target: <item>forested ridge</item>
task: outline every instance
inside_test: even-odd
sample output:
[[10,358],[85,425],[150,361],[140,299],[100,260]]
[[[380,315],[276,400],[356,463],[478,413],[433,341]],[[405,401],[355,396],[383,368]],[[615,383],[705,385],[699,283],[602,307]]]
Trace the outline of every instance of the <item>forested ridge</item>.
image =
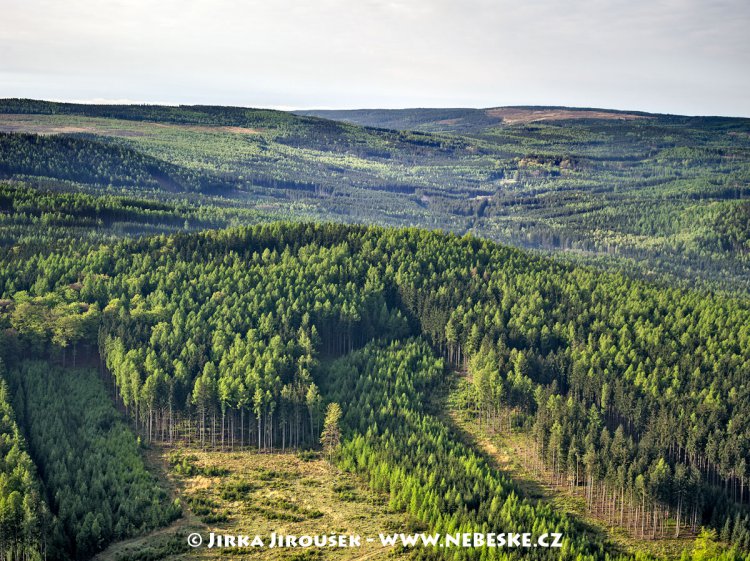
[[[571,558],[601,558],[606,547],[584,538],[562,516],[515,498],[515,487],[495,472],[473,467],[477,457],[451,440],[450,432],[421,408],[425,392],[457,369],[468,369],[474,384],[466,399],[487,422],[497,422],[503,410],[512,409],[512,423],[533,430],[541,458],[562,477],[628,514],[627,526],[645,537],[669,527],[714,526],[726,542],[745,549],[748,544],[747,480],[748,387],[743,375],[750,364],[750,307],[745,299],[651,284],[619,274],[568,265],[479,239],[414,229],[395,230],[352,226],[278,223],[230,230],[157,236],[41,255],[29,260],[5,259],[1,272],[3,347],[71,364],[78,353],[98,351],[141,438],[219,448],[297,448],[318,442],[324,401],[340,401],[348,435],[339,462],[368,476],[374,488],[390,491],[393,507],[407,510],[423,523],[463,529],[488,520],[493,495],[505,504],[506,518],[542,528],[566,527]],[[404,348],[355,350],[374,338],[399,339],[419,334],[428,342],[404,343]],[[445,483],[419,474],[428,465],[447,472]],[[431,450],[426,454],[397,453],[405,438],[409,449]],[[350,403],[343,395],[357,395],[361,401]],[[346,356],[330,367],[329,360]]]
[[[246,208],[228,208],[215,200],[197,202],[189,198],[177,200],[145,197],[126,193],[108,194],[72,192],[58,186],[47,186],[43,189],[34,188],[25,182],[15,181],[0,181],[0,246],[18,261],[30,265],[37,259],[58,251],[67,254],[78,252],[82,254],[104,242],[112,242],[125,237],[223,227],[271,220],[275,215]],[[6,289],[9,293],[15,292],[13,279]],[[19,278],[19,287],[26,281]]]
[[[750,120],[646,114],[591,110],[603,118],[574,118],[586,110],[545,108],[569,116],[565,119],[516,121],[502,117],[502,109],[375,111],[363,120],[375,128],[276,111],[231,107],[92,106],[25,100],[0,100],[0,130],[12,134],[0,134],[0,177],[24,181],[34,188],[116,195],[214,206],[218,217],[247,214],[393,226],[415,225],[474,235],[561,256],[566,259],[673,283],[748,292],[749,243],[746,226],[750,153]],[[115,230],[120,236],[174,229],[151,223],[141,230]],[[513,112],[533,112],[542,108],[505,108]],[[200,229],[206,225],[191,222],[187,229]]]
[[[325,457],[360,475],[416,528],[430,532],[523,530],[564,532],[564,551],[510,552],[535,558],[604,559],[642,555],[603,540],[573,517],[523,493],[425,404],[458,379],[453,395],[463,416],[485,431],[524,438],[527,469],[582,497],[582,506],[635,540],[697,541],[692,559],[744,559],[750,549],[749,397],[746,374],[750,369],[748,120],[640,114],[592,116],[563,108],[526,108],[561,112],[569,119],[523,121],[524,109],[373,112],[361,116],[374,128],[275,111],[223,107],[93,106],[4,99],[0,104],[0,161],[0,411],[0,559],[88,558],[107,544],[169,523],[180,511],[145,469],[138,444],[259,453],[317,448],[324,430],[327,404],[341,405],[341,442],[324,433]],[[456,558],[501,558],[507,551],[461,550]],[[443,557],[440,552],[418,548],[414,557]],[[453,233],[384,227],[414,225]],[[490,242],[497,239],[535,252]]]

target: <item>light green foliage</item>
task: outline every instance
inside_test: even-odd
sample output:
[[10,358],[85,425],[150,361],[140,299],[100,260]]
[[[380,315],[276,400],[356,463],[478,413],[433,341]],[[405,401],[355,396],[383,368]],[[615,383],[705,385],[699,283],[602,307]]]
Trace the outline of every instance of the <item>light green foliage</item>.
[[4,365],[0,359],[0,557],[12,561],[23,559],[39,560],[43,558],[46,552],[44,537],[49,523],[49,514],[41,494],[41,490],[35,467],[26,449],[26,443],[15,421],[15,416],[11,406]]
[[330,403],[327,409],[320,440],[323,447],[330,457],[336,452],[340,444],[341,440],[340,428],[339,424],[342,416],[342,412],[338,403]]
[[[342,405],[340,462],[366,476],[377,490],[389,492],[390,506],[447,531],[483,527],[499,520],[508,525],[566,529],[571,558],[603,558],[609,548],[551,509],[517,499],[514,485],[492,470],[424,409],[424,400],[450,367],[473,376],[462,402],[490,425],[503,409],[512,408],[516,425],[532,432],[541,455],[560,475],[612,496],[615,490],[654,518],[681,515],[683,525],[715,527],[719,540],[745,550],[750,542],[748,503],[750,310],[747,298],[747,234],[748,124],[743,120],[660,117],[636,120],[508,125],[480,118],[436,133],[377,130],[277,112],[227,108],[97,107],[6,100],[0,112],[25,113],[26,127],[76,127],[91,135],[0,135],[0,208],[0,353],[18,373],[20,357],[37,356],[59,363],[100,357],[112,379],[115,395],[144,441],[186,439],[205,448],[301,449],[319,444],[325,402]],[[114,410],[46,401],[42,394],[64,393],[82,404],[94,398],[64,376],[52,382],[35,366],[26,366],[29,383],[14,382],[24,406],[15,408],[47,487],[77,490],[98,506],[78,504],[64,490],[47,497],[57,521],[51,541],[63,550],[89,555],[109,540],[165,522],[171,511],[161,503],[127,511],[118,530],[91,474],[54,456],[89,439],[94,450],[112,445],[101,433]],[[436,227],[542,249],[563,250],[576,263],[568,265],[477,238],[420,230],[287,222],[217,230],[232,225],[263,222],[283,214],[292,218]],[[695,290],[637,279],[657,273],[662,280],[704,278],[705,286],[741,292]],[[40,421],[39,404],[77,423],[64,431]],[[123,427],[115,439],[141,474],[135,442]],[[123,475],[98,456],[91,464],[113,469],[112,486],[121,485]],[[63,464],[59,482],[43,466]],[[607,266],[609,273],[579,265],[583,261]],[[193,469],[183,458],[177,465],[187,474]]]

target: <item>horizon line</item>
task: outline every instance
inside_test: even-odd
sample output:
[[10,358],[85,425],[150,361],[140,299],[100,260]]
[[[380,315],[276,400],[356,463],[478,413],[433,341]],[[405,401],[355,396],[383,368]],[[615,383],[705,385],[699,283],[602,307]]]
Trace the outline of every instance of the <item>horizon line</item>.
[[15,97],[2,97],[0,101],[19,100],[78,105],[107,106],[140,106],[163,107],[221,107],[278,111],[289,113],[293,113],[305,111],[397,111],[420,110],[487,110],[507,108],[522,108],[531,109],[535,108],[607,111],[621,113],[638,113],[650,115],[682,117],[750,119],[750,115],[690,114],[657,112],[638,109],[627,109],[607,107],[568,105],[542,105],[538,104],[528,105],[520,104],[481,106],[463,105],[378,107],[374,106],[335,107],[327,106],[300,107],[285,105],[248,105],[205,103],[190,103],[170,101],[153,101],[137,100],[126,98],[101,98],[79,99]]

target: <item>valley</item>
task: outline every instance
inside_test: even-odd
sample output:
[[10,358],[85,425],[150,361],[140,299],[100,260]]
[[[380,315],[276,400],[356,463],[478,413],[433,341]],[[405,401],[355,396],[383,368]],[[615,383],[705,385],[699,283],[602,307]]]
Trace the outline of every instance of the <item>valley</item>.
[[[196,202],[220,207],[226,212],[390,226],[418,226],[476,235],[593,266],[635,272],[654,281],[747,290],[747,188],[750,147],[750,123],[747,119],[699,118],[557,108],[512,108],[485,110],[408,110],[319,113],[351,121],[347,123],[276,111],[237,108],[130,106],[92,106],[6,99],[0,105],[0,129],[22,136],[2,136],[0,173],[35,188],[91,192]],[[101,158],[125,157],[116,175],[96,172],[81,150]],[[42,144],[33,148],[23,133],[44,133]],[[38,162],[43,145],[57,156]],[[74,173],[67,169],[66,159],[80,164]],[[435,125],[457,119],[459,124]],[[515,121],[507,115],[525,115]]]
[[[746,119],[699,118],[565,108],[369,111],[330,115],[349,123],[277,111],[205,106],[91,106],[5,99],[0,108],[0,250],[0,560],[139,561],[198,558],[471,560],[510,559],[745,561],[750,554],[749,508],[750,304],[747,291],[750,128]],[[239,552],[189,548],[187,536],[210,533],[483,533],[513,530],[563,534],[562,550],[494,548],[343,549]]]

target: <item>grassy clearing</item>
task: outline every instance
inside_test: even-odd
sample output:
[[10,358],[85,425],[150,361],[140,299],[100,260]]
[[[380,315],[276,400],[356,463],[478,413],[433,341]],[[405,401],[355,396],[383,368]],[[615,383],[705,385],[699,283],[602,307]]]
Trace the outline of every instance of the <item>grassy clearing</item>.
[[[398,558],[398,552],[381,547],[379,542],[365,543],[365,536],[377,537],[378,532],[404,532],[405,522],[403,515],[388,512],[387,500],[371,492],[356,476],[341,472],[316,453],[292,454],[244,452],[208,452],[195,449],[177,449],[155,445],[147,454],[154,470],[162,474],[166,484],[183,504],[185,516],[170,527],[143,537],[115,544],[97,557],[97,561],[196,560],[247,558],[265,560],[281,559],[303,561],[385,559]],[[233,534],[261,535],[266,541],[272,532],[295,535],[336,533],[362,535],[363,541],[361,548],[291,549],[256,548],[237,550],[208,549],[204,546],[194,549],[187,547],[187,535],[197,531],[207,540],[209,532]]]

